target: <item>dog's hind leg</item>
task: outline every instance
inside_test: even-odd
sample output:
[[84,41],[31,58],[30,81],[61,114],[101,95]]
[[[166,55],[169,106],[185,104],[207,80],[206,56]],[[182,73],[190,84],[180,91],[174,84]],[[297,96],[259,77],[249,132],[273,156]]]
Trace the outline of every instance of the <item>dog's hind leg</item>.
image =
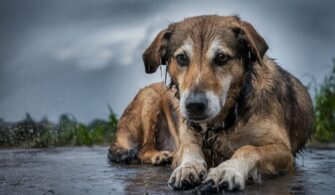
[[137,155],[139,148],[138,144],[132,143],[130,143],[129,135],[124,134],[127,132],[120,132],[122,133],[118,133],[117,140],[115,143],[110,146],[108,154],[108,157],[112,162],[130,164],[128,163],[136,162]]
[[[162,129],[168,132],[173,122],[170,116],[168,124],[166,121],[166,109],[162,107],[163,102],[167,101],[164,95],[167,89],[160,83],[152,85],[141,90],[139,92],[124,112],[119,121],[116,134],[116,142],[110,147],[108,156],[111,161],[119,163],[130,163],[135,161],[133,160],[138,160],[144,163],[151,163],[155,165],[168,164],[172,159],[172,150],[165,147],[166,143],[157,139],[157,135],[161,132]],[[165,140],[171,137],[170,133],[165,136],[163,140]],[[174,139],[177,136],[174,128]]]
[[123,163],[128,164],[136,161],[136,156],[138,149],[138,147],[127,149],[121,146],[116,143],[117,144],[113,144],[109,149],[108,157],[110,161],[118,163]]
[[141,137],[141,126],[142,126],[139,113],[141,109],[141,90],[128,106],[122,115],[117,126],[116,135],[116,141],[110,146],[108,154],[108,158],[113,162],[120,163],[124,163],[129,164],[127,163],[137,162],[137,156],[141,142],[142,138]]
[[142,162],[146,163],[150,163],[154,165],[163,165],[170,164],[172,161],[173,153],[169,151],[159,151],[155,149],[150,150],[144,149],[139,152],[139,156],[138,157]]
[[138,159],[145,163],[150,163],[156,165],[164,165],[172,162],[172,152],[168,151],[169,150],[164,150],[164,143],[159,141],[157,136],[163,129],[168,131],[167,128],[169,128],[166,122],[163,106],[165,100],[163,94],[164,91],[152,90],[146,92],[146,96],[151,98],[146,98],[143,104],[141,116],[142,125],[143,133],[143,144],[138,154]]
[[158,107],[154,109],[150,109],[150,112],[156,112],[145,115],[147,116],[142,118],[143,126],[143,144],[140,149],[138,154],[138,158],[141,162],[146,163],[150,163],[156,165],[163,165],[171,163],[172,159],[172,152],[165,150],[161,150],[156,146],[164,143],[158,143],[157,135],[161,129],[157,126],[163,121],[160,121],[161,117],[160,110],[160,106],[156,106]]
[[[169,164],[172,162],[175,151],[179,144],[179,140],[178,135],[176,128],[177,128],[173,118],[173,112],[170,107],[170,103],[169,99],[170,97],[164,96],[163,100],[160,106],[159,115],[152,115],[156,117],[151,119],[148,124],[156,124],[156,126],[148,126],[148,128],[153,128],[148,131],[144,131],[152,134],[144,137],[153,137],[153,140],[146,140],[151,143],[145,142],[150,146],[150,150],[146,149],[140,151],[139,156],[143,161],[147,161],[155,165],[164,165]],[[154,134],[151,133],[154,132]]]

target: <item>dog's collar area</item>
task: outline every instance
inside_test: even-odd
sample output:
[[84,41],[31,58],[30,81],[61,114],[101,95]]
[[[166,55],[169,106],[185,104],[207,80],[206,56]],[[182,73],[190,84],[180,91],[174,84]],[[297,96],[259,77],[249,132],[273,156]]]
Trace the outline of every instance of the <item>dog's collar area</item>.
[[201,137],[202,137],[202,145],[205,146],[203,147],[208,149],[212,148],[217,138],[218,133],[223,130],[224,130],[224,124],[216,126],[208,124],[209,123],[195,123],[190,121],[186,121],[188,128],[194,131],[195,134]]
[[225,118],[223,123],[218,125],[214,124],[204,123],[196,123],[191,121],[187,121],[187,126],[193,129],[199,133],[203,134],[207,132],[207,131],[211,131],[215,133],[217,133],[223,130],[226,131],[228,131],[229,127],[230,129],[237,119],[237,103],[229,109],[229,113],[228,114]]
[[224,121],[224,122],[219,125],[215,125],[207,123],[197,123],[190,121],[186,121],[188,128],[194,130],[196,134],[203,137],[203,146],[206,148],[212,148],[217,138],[218,133],[223,131],[227,132],[233,125],[236,122],[237,118],[237,104],[236,104],[231,108],[230,108],[229,112]]
[[224,125],[225,124],[219,125],[212,125],[208,123],[201,123],[201,124],[190,121],[187,121],[187,126],[194,130],[198,133],[203,135],[210,131],[216,133],[216,134],[221,131],[224,130],[225,130]]

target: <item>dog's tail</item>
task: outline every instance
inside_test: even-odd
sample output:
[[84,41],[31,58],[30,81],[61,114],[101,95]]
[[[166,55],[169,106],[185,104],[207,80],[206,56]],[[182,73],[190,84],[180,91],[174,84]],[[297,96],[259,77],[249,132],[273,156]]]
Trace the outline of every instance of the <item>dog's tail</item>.
[[137,155],[139,148],[138,146],[135,146],[131,148],[128,148],[128,149],[121,146],[117,143],[114,143],[109,149],[108,154],[108,158],[111,162],[118,163],[128,164],[137,162]]

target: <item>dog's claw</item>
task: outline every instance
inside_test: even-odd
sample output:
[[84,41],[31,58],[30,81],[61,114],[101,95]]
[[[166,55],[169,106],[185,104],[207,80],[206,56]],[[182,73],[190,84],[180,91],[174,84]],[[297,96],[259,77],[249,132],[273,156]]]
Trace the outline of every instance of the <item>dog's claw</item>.
[[195,180],[195,177],[193,173],[190,173],[189,175],[189,179],[191,182]]
[[206,166],[204,166],[203,162],[189,162],[181,165],[174,170],[168,182],[169,186],[175,190],[186,190],[191,189],[195,187],[200,184],[202,180],[199,176],[201,171],[202,173],[200,174],[204,175],[206,174]]
[[172,177],[170,182],[169,183],[170,186],[173,187],[173,185],[176,179],[175,177]]
[[229,187],[229,183],[227,181],[223,181],[225,182],[222,182],[219,186],[220,191],[227,189]]
[[213,185],[215,185],[215,182],[213,180],[209,180],[205,182],[198,186],[196,190],[196,193],[199,194],[203,195],[204,194],[216,193],[217,192],[217,188]]
[[181,186],[182,190],[187,190],[192,188],[192,184],[187,180],[183,180],[181,181],[182,187]]
[[205,177],[206,175],[206,172],[204,171],[200,171],[199,176],[199,177],[202,181]]

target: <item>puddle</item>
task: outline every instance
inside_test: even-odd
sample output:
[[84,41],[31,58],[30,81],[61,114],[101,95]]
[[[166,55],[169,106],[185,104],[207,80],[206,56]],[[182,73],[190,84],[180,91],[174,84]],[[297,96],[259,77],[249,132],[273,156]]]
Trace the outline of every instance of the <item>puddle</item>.
[[[169,166],[162,167],[158,167],[147,165],[125,165],[109,164],[106,157],[107,148],[101,147],[85,148],[87,147],[81,147],[77,148],[32,149],[20,149],[0,150],[0,194],[114,194],[143,194],[147,193],[152,194],[180,194],[180,192],[174,192],[167,185],[167,181],[172,171]],[[261,185],[254,184],[246,187],[245,191],[234,193],[235,194],[335,194],[335,151],[312,148],[307,148],[302,157],[300,154],[296,160],[297,164],[296,172],[291,174],[264,181]],[[185,191],[184,193],[192,193],[192,191]]]

